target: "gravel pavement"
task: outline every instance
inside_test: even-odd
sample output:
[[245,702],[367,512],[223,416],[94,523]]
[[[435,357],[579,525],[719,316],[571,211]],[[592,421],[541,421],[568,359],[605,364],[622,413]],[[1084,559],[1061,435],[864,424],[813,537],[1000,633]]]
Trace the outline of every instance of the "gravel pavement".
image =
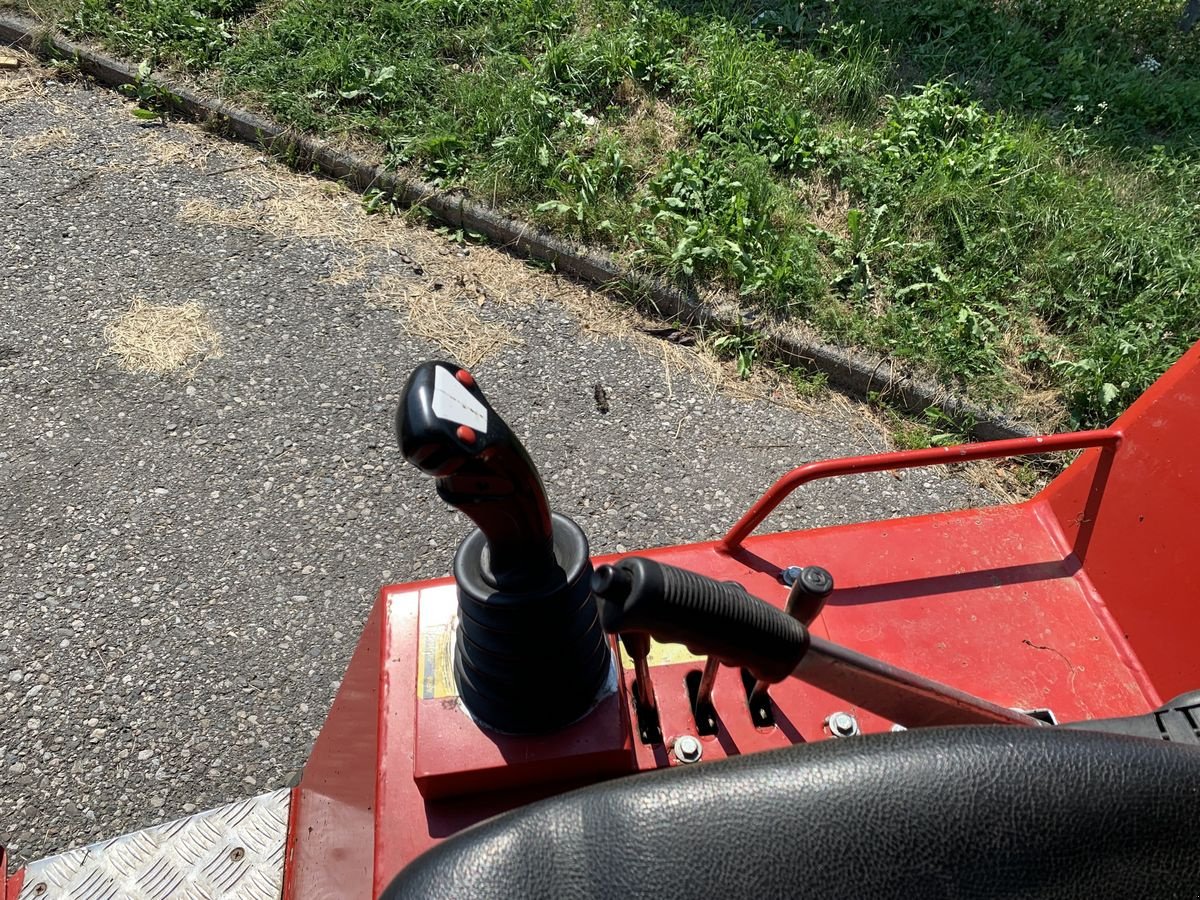
[[[427,338],[459,313],[495,339],[496,350],[473,366],[479,381],[539,462],[555,507],[578,519],[598,552],[713,539],[790,463],[884,447],[872,422],[844,402],[818,402],[809,410],[731,395],[646,340],[580,328],[604,301],[488,248],[459,245],[422,227],[365,217],[356,198],[258,163],[253,153],[187,126],[143,127],[120,96],[26,68],[0,87],[0,699],[0,838],[19,862],[282,785],[298,770],[321,723],[379,584],[445,574],[466,521],[445,511],[429,483],[400,460],[392,433],[392,410],[410,367],[446,352]],[[986,500],[976,488],[941,474],[853,478],[814,486],[771,521],[781,528],[917,513]],[[199,303],[220,335],[222,352],[166,375],[125,371],[104,332],[136,299],[155,304]]]

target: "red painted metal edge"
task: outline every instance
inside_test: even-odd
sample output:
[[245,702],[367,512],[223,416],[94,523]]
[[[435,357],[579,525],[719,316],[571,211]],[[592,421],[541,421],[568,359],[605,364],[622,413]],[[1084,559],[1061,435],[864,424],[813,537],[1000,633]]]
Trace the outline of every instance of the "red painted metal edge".
[[812,462],[795,468],[780,478],[760,497],[719,542],[719,548],[729,553],[740,547],[744,539],[791,493],[799,487],[814,480],[853,474],[942,465],[967,461],[1022,456],[1098,447],[1114,450],[1123,436],[1119,430],[1109,429],[1042,436],[842,458]]
[[299,783],[300,801],[291,813],[296,834],[288,894],[291,898],[371,896],[378,754],[377,718],[379,713],[378,674],[385,621],[382,601],[378,601],[369,614],[324,725],[313,746]]
[[285,848],[283,879],[282,891],[281,895],[284,900],[300,900],[294,890],[294,881],[293,876],[295,867],[299,816],[298,814],[302,796],[302,790],[297,786],[292,788],[290,793],[289,814]]
[[4,847],[0,845],[0,900],[18,900],[24,879],[24,868],[18,869],[10,876],[8,872],[7,854]]

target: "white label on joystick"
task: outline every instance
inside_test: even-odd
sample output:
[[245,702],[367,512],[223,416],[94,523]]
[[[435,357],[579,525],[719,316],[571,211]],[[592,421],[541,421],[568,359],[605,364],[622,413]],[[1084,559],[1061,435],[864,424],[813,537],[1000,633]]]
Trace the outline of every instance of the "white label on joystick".
[[461,384],[450,371],[440,365],[436,367],[432,406],[434,414],[439,418],[470,427],[480,433],[487,432],[487,408]]

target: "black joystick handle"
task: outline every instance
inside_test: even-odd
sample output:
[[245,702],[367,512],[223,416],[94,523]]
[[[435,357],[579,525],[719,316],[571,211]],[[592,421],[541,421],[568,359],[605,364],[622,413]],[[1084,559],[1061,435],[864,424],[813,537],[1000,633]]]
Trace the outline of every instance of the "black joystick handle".
[[494,730],[512,734],[539,734],[559,729],[587,714],[609,688],[612,659],[610,645],[600,625],[591,588],[592,569],[587,538],[575,522],[550,510],[540,476],[523,447],[485,398],[468,371],[448,362],[430,362],[420,365],[409,378],[397,414],[397,431],[403,455],[416,467],[436,478],[440,497],[469,516],[478,527],[461,541],[452,564],[460,604],[453,669],[460,699],[476,719]]
[[402,453],[410,463],[437,479],[438,496],[470,517],[486,537],[488,556],[484,567],[498,587],[513,588],[540,578],[554,565],[552,516],[542,482],[524,447],[489,403],[468,370],[447,362],[427,362],[417,367],[408,380],[397,414],[397,430]]

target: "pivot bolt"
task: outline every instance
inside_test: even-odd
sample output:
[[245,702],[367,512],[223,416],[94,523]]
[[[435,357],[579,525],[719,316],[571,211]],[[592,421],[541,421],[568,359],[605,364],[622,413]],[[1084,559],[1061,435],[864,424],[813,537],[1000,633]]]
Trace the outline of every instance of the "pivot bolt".
[[832,592],[834,586],[832,577],[827,570],[819,566],[802,566],[792,565],[780,570],[778,576],[784,585],[791,587],[801,581],[805,590],[811,595],[824,598]]
[[682,735],[675,740],[673,747],[676,758],[680,763],[688,764],[697,762],[701,759],[703,752],[702,744],[697,738],[691,735]]
[[847,712],[838,711],[827,717],[825,724],[833,737],[852,737],[860,734],[860,727],[855,717]]

